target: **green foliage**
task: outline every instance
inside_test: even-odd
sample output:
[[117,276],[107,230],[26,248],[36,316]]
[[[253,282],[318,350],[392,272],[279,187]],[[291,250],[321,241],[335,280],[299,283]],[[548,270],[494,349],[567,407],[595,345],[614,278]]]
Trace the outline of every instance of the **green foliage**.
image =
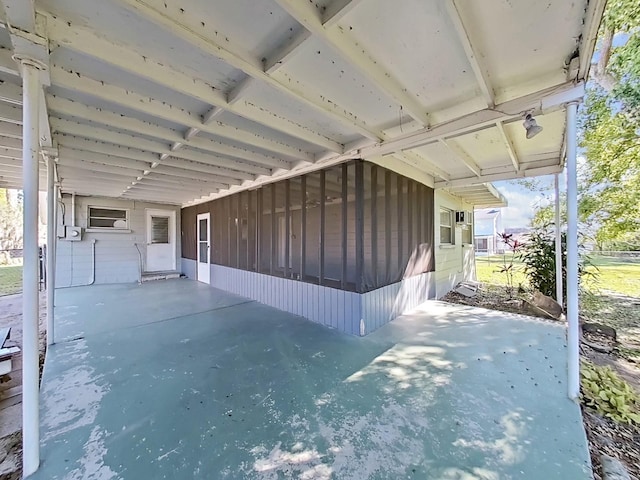
[[609,29],[615,32],[620,31],[630,31],[639,26],[640,26],[640,3],[634,0],[608,0],[606,9],[604,13],[602,25],[602,30]]
[[0,250],[7,249],[18,248],[22,248],[22,210],[17,197],[12,197],[8,190],[4,189],[0,189]]
[[[517,256],[524,263],[524,272],[528,279],[530,286],[544,294],[557,300],[556,289],[556,270],[555,237],[550,224],[546,224],[535,228],[529,233]],[[566,278],[567,274],[566,264],[567,260],[566,233],[561,233],[562,257],[563,296],[566,300],[567,288]],[[578,269],[579,280],[586,275],[593,276],[597,275],[593,269],[586,269],[592,264],[586,255],[580,255]]]
[[603,71],[600,64],[594,75],[597,82],[605,86],[606,90],[594,82],[590,82],[584,107],[580,111],[581,146],[585,154],[584,177],[581,181],[580,207],[584,217],[597,227],[596,239],[599,244],[620,240],[628,234],[640,236],[640,3],[633,0],[610,0],[607,4],[599,39],[598,50],[606,64]]
[[640,425],[640,399],[631,386],[609,367],[597,366],[587,361],[581,361],[581,399],[584,404],[595,409],[600,414],[617,422],[630,424],[635,423]]

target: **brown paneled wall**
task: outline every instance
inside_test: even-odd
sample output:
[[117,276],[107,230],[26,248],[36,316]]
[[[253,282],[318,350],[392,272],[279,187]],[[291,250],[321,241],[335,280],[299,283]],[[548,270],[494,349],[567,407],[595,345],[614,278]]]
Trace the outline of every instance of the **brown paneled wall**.
[[434,270],[434,193],[433,189],[377,165],[359,160],[267,185],[253,191],[245,191],[182,210],[182,257],[196,260],[196,218],[199,213],[211,212],[212,263],[358,292],[365,292],[399,281],[403,278]]

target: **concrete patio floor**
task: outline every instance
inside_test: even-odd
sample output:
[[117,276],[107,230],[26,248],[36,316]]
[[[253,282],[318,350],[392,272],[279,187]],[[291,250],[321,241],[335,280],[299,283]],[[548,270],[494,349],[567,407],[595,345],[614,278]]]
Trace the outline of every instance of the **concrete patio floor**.
[[103,285],[58,291],[57,344],[50,348],[45,367],[41,397],[42,463],[33,479],[353,479],[591,479],[589,459],[579,407],[566,398],[564,330],[561,326],[520,316],[432,301],[364,338],[346,335],[272,308],[182,278],[136,285]]

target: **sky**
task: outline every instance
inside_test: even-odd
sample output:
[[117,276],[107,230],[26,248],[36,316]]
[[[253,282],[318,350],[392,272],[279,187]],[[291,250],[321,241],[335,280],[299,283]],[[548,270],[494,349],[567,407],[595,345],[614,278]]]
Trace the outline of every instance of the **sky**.
[[[534,210],[539,206],[543,206],[548,205],[553,198],[554,175],[548,175],[537,178],[538,187],[543,191],[532,191],[516,181],[507,181],[493,182],[493,185],[504,195],[508,202],[508,207],[502,209],[503,228],[512,228],[527,227],[534,214]],[[561,190],[565,188],[564,185],[565,179],[563,174],[560,180]]]

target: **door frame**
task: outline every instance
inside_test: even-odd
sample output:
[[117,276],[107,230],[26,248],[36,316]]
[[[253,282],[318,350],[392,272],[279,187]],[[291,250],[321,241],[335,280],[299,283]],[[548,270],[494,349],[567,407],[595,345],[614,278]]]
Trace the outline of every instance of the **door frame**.
[[[166,270],[173,271],[177,270],[177,237],[176,214],[175,210],[166,209],[151,209],[147,208],[145,211],[145,234],[146,246],[144,268],[146,272],[153,272],[148,269],[148,250],[151,245],[150,240],[150,227],[151,229],[150,220],[151,216],[169,216],[169,236],[172,245],[171,252],[172,267]],[[164,270],[156,270],[160,272]]]
[[[211,226],[211,216],[210,212],[197,214],[196,225],[196,280],[207,284],[211,284],[211,245],[212,241]],[[207,253],[207,274],[200,276],[200,264],[206,263],[200,261],[200,220],[207,219],[207,242],[208,246]]]

